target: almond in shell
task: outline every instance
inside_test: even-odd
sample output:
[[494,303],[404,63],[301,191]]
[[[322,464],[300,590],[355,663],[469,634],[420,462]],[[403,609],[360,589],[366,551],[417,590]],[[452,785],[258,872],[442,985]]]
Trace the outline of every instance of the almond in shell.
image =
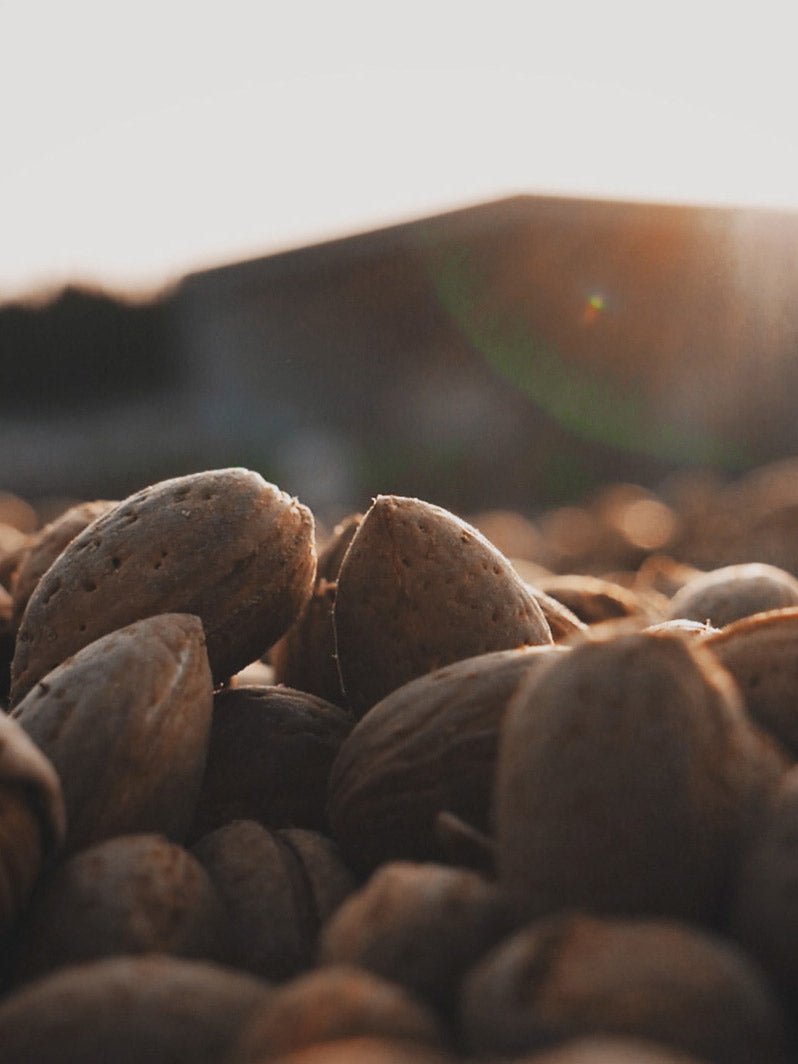
[[46,675],[16,708],[13,716],[51,761],[62,781],[67,817],[67,847],[71,852],[117,834],[157,831],[179,841],[184,837],[194,811],[206,757],[213,694],[202,626],[197,616],[170,614],[147,618],[96,640]]
[[264,653],[296,619],[311,593],[316,565],[313,517],[306,508],[252,471],[234,468],[200,473],[161,482],[124,500],[77,535],[46,572],[32,593],[20,625],[12,671],[12,704],[18,702],[42,676],[88,643],[144,617],[165,613],[191,613],[202,619],[214,681],[219,684]]
[[569,650],[549,644],[512,650],[497,651],[460,661],[413,680],[389,694],[360,720],[340,747],[330,775],[328,812],[333,834],[352,865],[365,872],[388,860],[442,860],[443,854],[436,822],[439,812],[453,813],[480,830],[489,830],[495,763],[501,725],[509,701],[523,679]]
[[582,643],[530,678],[510,704],[502,731],[497,772],[497,840],[500,879],[529,918],[567,906],[602,912],[671,916],[715,923],[723,917],[734,872],[752,825],[776,787],[786,766],[773,743],[748,720],[736,683],[705,648],[676,634],[621,633]]
[[551,633],[538,603],[509,561],[476,530],[444,509],[416,499],[387,495],[376,498],[354,535],[339,571],[333,614],[337,656],[344,692],[352,709],[360,716],[384,696],[416,677],[459,660],[492,651],[553,642]]

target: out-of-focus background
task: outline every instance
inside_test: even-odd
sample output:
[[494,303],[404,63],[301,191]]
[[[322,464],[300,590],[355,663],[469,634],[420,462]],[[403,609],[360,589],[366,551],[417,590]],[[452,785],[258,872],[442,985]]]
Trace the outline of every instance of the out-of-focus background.
[[534,515],[617,482],[685,497],[713,478],[729,481],[798,453],[798,144],[792,133],[798,82],[789,28],[775,3],[737,11],[714,4],[514,4],[408,3],[387,11],[374,4],[139,4],[127,10],[79,1],[68,5],[0,3],[0,97],[4,102],[0,176],[0,488],[26,497],[47,517],[63,499],[119,498],[151,481],[206,467],[246,464],[301,498],[329,523],[383,491],[417,495],[464,513],[503,508]]

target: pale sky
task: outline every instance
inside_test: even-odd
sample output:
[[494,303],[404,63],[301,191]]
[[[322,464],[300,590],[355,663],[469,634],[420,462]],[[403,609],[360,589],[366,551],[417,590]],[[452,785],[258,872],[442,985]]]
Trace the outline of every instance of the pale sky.
[[520,192],[798,208],[797,68],[789,3],[640,2],[449,2],[357,3],[352,0],[205,3],[0,0],[0,300],[70,280],[147,290],[196,269]]

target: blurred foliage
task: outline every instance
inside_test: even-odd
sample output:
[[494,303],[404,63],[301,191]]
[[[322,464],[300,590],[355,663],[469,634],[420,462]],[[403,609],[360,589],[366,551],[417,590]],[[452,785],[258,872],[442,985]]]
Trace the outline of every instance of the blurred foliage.
[[165,299],[139,304],[123,302],[104,293],[68,287],[42,306],[30,303],[13,303],[0,307],[0,408],[17,413],[48,412],[68,406],[78,410],[104,402],[126,399],[174,384],[178,378],[169,332],[169,308]]

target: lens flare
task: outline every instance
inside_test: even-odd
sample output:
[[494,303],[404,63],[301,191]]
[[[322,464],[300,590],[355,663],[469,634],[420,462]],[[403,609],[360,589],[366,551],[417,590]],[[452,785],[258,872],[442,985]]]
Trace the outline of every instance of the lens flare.
[[[732,468],[745,468],[745,460],[736,444],[690,423],[676,424],[660,413],[632,377],[622,378],[600,365],[562,356],[554,345],[537,337],[525,314],[512,305],[498,307],[490,287],[482,276],[479,259],[466,248],[429,248],[427,270],[437,298],[461,334],[494,371],[526,395],[575,436],[628,452],[673,462],[704,463]],[[584,311],[595,319],[607,312],[607,299],[601,291],[593,291],[585,298]],[[639,361],[641,368],[654,354],[641,351]]]

